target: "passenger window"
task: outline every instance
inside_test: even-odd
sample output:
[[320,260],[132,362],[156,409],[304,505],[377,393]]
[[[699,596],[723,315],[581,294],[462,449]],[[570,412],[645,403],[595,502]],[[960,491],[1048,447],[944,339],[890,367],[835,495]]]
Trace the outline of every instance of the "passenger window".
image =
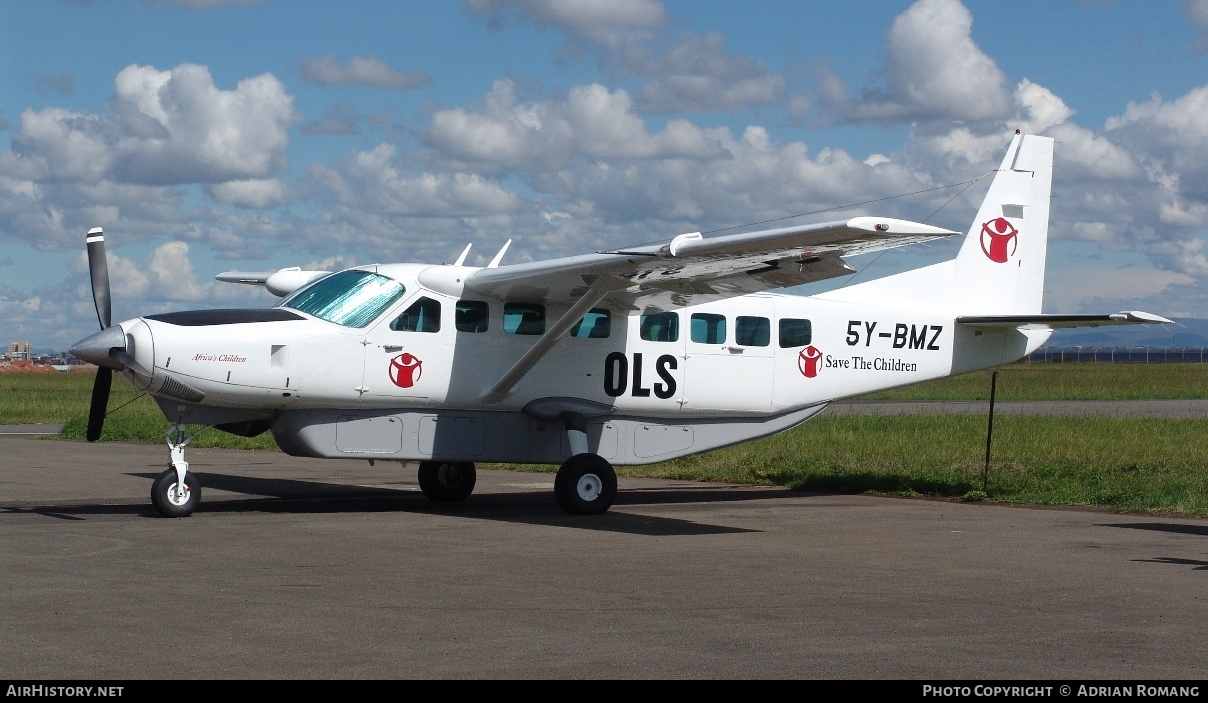
[[736,341],[738,345],[760,347],[770,345],[770,319],[761,317],[739,316],[736,319]]
[[525,335],[539,335],[545,332],[545,309],[543,305],[530,303],[505,303],[503,320],[504,332],[508,334]]
[[695,343],[712,344],[723,344],[726,340],[726,320],[725,315],[701,313],[691,315],[691,341]]
[[678,314],[674,312],[644,314],[640,318],[640,338],[647,341],[668,342],[674,342],[678,340]]
[[488,302],[482,301],[458,300],[455,307],[455,327],[457,331],[475,333],[487,332],[489,323],[489,311]]
[[434,333],[439,331],[440,327],[441,307],[439,301],[422,296],[389,325],[391,330],[413,332],[423,332]]
[[812,326],[810,320],[804,319],[783,318],[779,322],[779,346],[783,348],[798,347],[810,344],[812,339]]
[[611,318],[608,310],[599,308],[593,308],[577,322],[571,331],[571,336],[578,338],[606,338],[610,336]]

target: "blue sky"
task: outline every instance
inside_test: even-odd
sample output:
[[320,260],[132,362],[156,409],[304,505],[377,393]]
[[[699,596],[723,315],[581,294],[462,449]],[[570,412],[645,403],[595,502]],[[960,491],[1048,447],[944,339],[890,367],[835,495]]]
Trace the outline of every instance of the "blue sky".
[[[28,340],[38,349],[62,349],[96,329],[82,242],[90,226],[106,228],[116,320],[167,310],[271,305],[276,299],[261,290],[214,281],[221,271],[340,267],[384,261],[449,262],[472,241],[471,263],[486,263],[507,239],[515,240],[504,262],[545,259],[810,213],[781,223],[816,221],[852,214],[898,215],[964,231],[983,186],[935,188],[970,181],[993,169],[1016,127],[1058,139],[1046,312],[1095,312],[1140,309],[1171,317],[1208,317],[1208,0],[822,2],[689,0],[504,0],[351,2],[93,1],[0,0],[0,321],[0,342]],[[942,245],[897,251],[856,264],[865,278],[946,257],[952,251]]]

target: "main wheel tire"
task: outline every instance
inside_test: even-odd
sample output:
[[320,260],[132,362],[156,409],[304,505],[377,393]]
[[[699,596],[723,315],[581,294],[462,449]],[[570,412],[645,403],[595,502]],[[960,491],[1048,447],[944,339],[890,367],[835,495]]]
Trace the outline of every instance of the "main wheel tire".
[[599,514],[608,510],[615,499],[617,491],[617,481],[615,472],[611,464],[601,456],[589,453],[574,455],[564,463],[557,473],[555,481],[555,497],[560,507],[569,514],[578,515]]
[[426,497],[435,502],[462,502],[472,494],[476,480],[476,473],[474,464],[470,462],[448,462],[426,461],[419,464],[418,479],[421,490]]
[[153,505],[164,517],[175,518],[188,517],[196,510],[200,501],[200,485],[192,473],[185,473],[185,485],[183,495],[179,490],[176,469],[169,468],[158,476],[152,485],[151,497]]

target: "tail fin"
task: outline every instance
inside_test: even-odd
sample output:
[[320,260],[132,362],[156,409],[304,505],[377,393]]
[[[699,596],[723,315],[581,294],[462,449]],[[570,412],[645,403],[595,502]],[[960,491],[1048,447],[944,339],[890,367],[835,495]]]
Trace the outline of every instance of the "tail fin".
[[1046,258],[1054,141],[1050,138],[1016,133],[955,259],[818,295],[822,298],[932,312],[949,311],[957,315],[1037,314],[1041,312]]
[[960,296],[962,311],[983,314],[1036,314],[1041,312],[1046,259],[1053,157],[1053,140],[1049,138],[1017,135],[1010,145],[958,254],[955,265],[955,292]]

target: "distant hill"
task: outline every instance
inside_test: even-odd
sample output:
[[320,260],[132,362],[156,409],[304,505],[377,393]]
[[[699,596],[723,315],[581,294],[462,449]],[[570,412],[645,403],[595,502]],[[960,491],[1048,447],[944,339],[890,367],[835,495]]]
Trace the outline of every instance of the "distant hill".
[[1174,318],[1174,324],[1160,325],[1132,325],[1066,329],[1056,330],[1044,347],[1049,348],[1093,347],[1114,348],[1141,347],[1168,348],[1191,348],[1208,347],[1208,320],[1193,318]]

